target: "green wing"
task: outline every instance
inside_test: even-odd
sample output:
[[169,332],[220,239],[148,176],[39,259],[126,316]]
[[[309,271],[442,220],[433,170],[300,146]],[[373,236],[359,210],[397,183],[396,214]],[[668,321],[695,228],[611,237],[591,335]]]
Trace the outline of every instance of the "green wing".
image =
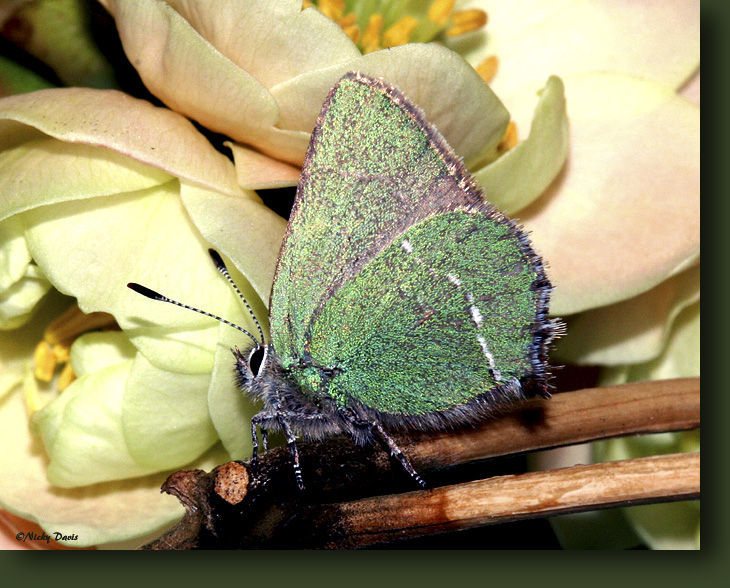
[[305,355],[306,331],[315,314],[342,285],[360,272],[363,266],[409,226],[437,211],[482,201],[477,189],[456,157],[446,162],[441,153],[451,150],[441,136],[424,120],[419,110],[394,87],[358,74],[347,74],[329,94],[316,125],[305,161],[296,199],[282,248],[272,292],[270,318],[272,340],[285,368]]
[[343,406],[355,400],[384,414],[429,415],[463,405],[476,396],[486,395],[489,406],[501,404],[523,394],[518,382],[529,378],[544,386],[547,345],[554,329],[546,317],[550,287],[540,261],[517,226],[489,205],[459,159],[413,104],[394,87],[358,74],[347,74],[330,93],[313,133],[272,290],[271,311],[272,342],[284,368],[305,393],[313,397],[327,393]]
[[545,280],[530,248],[510,222],[497,219],[477,208],[437,214],[409,228],[330,298],[311,325],[310,354],[315,364],[339,368],[326,391],[344,406],[353,398],[382,413],[418,415],[448,410],[499,387],[502,393],[490,399],[495,405],[517,399],[504,397],[505,388],[520,397],[520,387],[515,383],[541,369],[533,364],[540,353],[540,315],[546,293],[538,286]]

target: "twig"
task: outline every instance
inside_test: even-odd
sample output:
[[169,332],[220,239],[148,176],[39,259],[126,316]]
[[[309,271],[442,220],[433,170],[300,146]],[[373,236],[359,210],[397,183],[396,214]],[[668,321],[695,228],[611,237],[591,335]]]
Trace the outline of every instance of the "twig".
[[[685,499],[699,496],[699,457],[675,456],[596,465],[490,479],[412,493],[373,497],[414,488],[410,479],[378,448],[359,448],[347,439],[335,439],[320,443],[300,445],[300,455],[308,491],[299,493],[293,483],[289,453],[283,447],[266,453],[255,469],[247,462],[226,463],[207,474],[199,470],[175,472],[166,482],[162,490],[177,496],[186,507],[186,517],[174,530],[146,547],[150,549],[265,546],[344,547],[363,546],[400,537],[528,517],[652,501]],[[679,379],[584,390],[556,395],[552,400],[528,402],[517,412],[504,416],[476,429],[448,434],[419,435],[403,446],[416,467],[429,479],[428,471],[478,459],[631,434],[692,429],[699,426],[699,379]],[[392,528],[384,513],[398,513]]]
[[416,464],[425,469],[448,466],[474,460],[580,443],[594,440],[648,433],[694,429],[700,426],[700,378],[682,378],[671,380],[660,380],[589,389],[557,394],[550,400],[539,399],[525,403],[519,411],[482,424],[479,428],[438,435],[420,436],[410,448],[409,455]]
[[[310,509],[298,522],[295,537],[302,538],[301,547],[356,548],[424,535],[497,523],[625,505],[671,500],[698,499],[700,494],[700,453],[650,457],[518,475],[510,475],[428,490],[373,498]],[[304,535],[300,532],[305,529],[310,531]],[[324,540],[319,546],[316,540]]]

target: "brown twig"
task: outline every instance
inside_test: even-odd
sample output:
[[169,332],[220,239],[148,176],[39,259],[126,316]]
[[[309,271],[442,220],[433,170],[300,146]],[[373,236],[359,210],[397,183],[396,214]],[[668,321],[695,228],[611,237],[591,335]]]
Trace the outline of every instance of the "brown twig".
[[[503,476],[423,491],[385,496],[314,508],[298,521],[297,530],[303,547],[352,548],[369,546],[424,535],[522,519],[570,513],[622,505],[630,505],[667,500],[698,499],[700,494],[700,453],[650,457],[518,475]],[[300,533],[307,528],[308,534]]]
[[412,446],[409,455],[420,467],[427,469],[447,466],[474,460],[580,443],[594,440],[648,433],[694,429],[700,426],[700,378],[682,378],[671,380],[659,380],[588,389],[558,394],[549,400],[539,399],[525,403],[518,411],[483,424],[479,428],[440,435],[420,436]]
[[[354,547],[455,528],[647,501],[676,500],[699,496],[699,457],[676,456],[602,464],[513,476],[505,476],[406,494],[386,494],[412,489],[412,481],[377,448],[359,448],[347,440],[335,439],[321,443],[300,445],[300,455],[308,489],[298,493],[292,479],[290,457],[284,448],[268,452],[254,469],[247,461],[226,463],[207,474],[198,470],[173,473],[162,490],[177,496],[187,508],[186,518],[172,531],[147,547],[153,549],[200,547],[296,546],[303,547]],[[416,467],[429,479],[429,471],[473,460],[612,437],[642,433],[691,429],[699,426],[699,380],[690,378],[590,389],[556,395],[552,400],[528,402],[519,410],[475,429],[448,434],[419,435],[403,446]],[[394,524],[384,520],[389,512],[398,513]]]

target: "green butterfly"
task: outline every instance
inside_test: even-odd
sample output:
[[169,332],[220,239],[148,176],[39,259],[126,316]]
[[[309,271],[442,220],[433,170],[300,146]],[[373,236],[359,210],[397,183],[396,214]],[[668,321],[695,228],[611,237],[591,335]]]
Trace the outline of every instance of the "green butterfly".
[[[379,438],[417,483],[424,483],[388,432],[415,430],[440,430],[476,423],[534,394],[549,397],[547,359],[549,345],[562,326],[547,316],[551,284],[524,231],[487,202],[472,177],[438,131],[425,120],[419,108],[393,86],[360,73],[349,73],[329,92],[313,132],[278,263],[270,301],[270,344],[255,339],[253,349],[234,350],[236,374],[241,387],[264,405],[251,423],[255,461],[258,448],[257,428],[261,430],[265,450],[267,431],[283,431],[291,451],[297,485],[304,487],[295,440],[300,437],[315,440],[343,432],[363,446]],[[129,287],[158,300],[172,301],[136,284]],[[222,260],[212,252],[218,268],[230,280]]]

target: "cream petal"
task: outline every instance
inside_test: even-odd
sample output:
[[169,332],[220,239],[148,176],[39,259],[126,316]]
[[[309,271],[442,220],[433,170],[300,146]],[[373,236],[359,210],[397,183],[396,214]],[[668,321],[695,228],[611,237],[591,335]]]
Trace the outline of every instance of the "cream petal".
[[376,52],[345,62],[300,75],[271,89],[281,110],[281,126],[311,133],[326,95],[344,73],[355,70],[384,79],[397,86],[424,111],[427,119],[437,127],[457,153],[471,166],[495,156],[495,150],[505,131],[510,115],[497,97],[476,73],[458,55],[436,44],[409,44]]
[[108,88],[115,86],[114,71],[92,38],[89,23],[88,6],[78,0],[55,0],[57,1],[26,2],[12,16],[14,29],[21,31],[22,39],[21,43],[23,50],[49,66],[66,86],[85,86]]
[[50,283],[36,265],[28,265],[26,269],[25,275],[11,286],[0,294],[0,329],[13,329],[25,323],[31,316],[37,304],[47,293],[51,287]]
[[[0,292],[8,288],[24,276],[27,267],[32,260],[26,244],[22,224],[17,218],[10,218],[0,222]],[[0,192],[5,193],[0,187]],[[2,156],[0,153],[0,161]]]
[[[38,522],[48,533],[60,532],[67,535],[76,534],[79,539],[65,543],[70,546],[87,547],[106,542],[127,540],[152,534],[159,534],[182,516],[184,511],[178,500],[160,492],[159,488],[170,472],[166,472],[145,477],[98,484],[81,488],[64,489],[51,486],[46,477],[47,459],[38,439],[30,434],[27,424],[27,417],[21,393],[17,389],[0,406],[0,424],[5,446],[12,449],[0,452],[0,467],[5,479],[0,487],[0,505],[9,511],[26,519]],[[207,469],[226,461],[226,453],[217,446],[202,458],[188,467]]]
[[[255,193],[247,191],[241,196],[233,198],[182,182],[181,187],[182,201],[193,222],[207,242],[231,259],[253,288],[264,305],[268,304],[276,264],[284,231],[286,227],[286,221],[264,205]],[[249,321],[239,324],[249,330],[253,330],[253,324]],[[246,283],[239,284],[248,298],[251,298],[246,291]],[[265,315],[265,306],[259,306],[258,313]],[[251,304],[257,304],[256,300],[250,299]]]
[[54,87],[48,81],[34,72],[20,65],[12,60],[0,55],[0,98],[6,96],[39,90]]
[[145,359],[142,354],[137,354],[130,371],[122,401],[120,419],[126,446],[135,462],[156,471],[179,467],[197,458],[212,446],[218,439],[208,413],[207,396],[210,374],[181,374],[159,369]]
[[204,39],[239,67],[249,73],[266,88],[270,88],[284,81],[310,71],[360,56],[360,52],[340,27],[317,10],[312,8],[303,10],[301,0],[224,0],[216,3],[215,10],[201,9],[200,3],[193,0],[169,0],[169,2]]
[[699,68],[694,75],[680,88],[679,93],[685,98],[691,102],[699,106],[700,104],[700,91],[701,87],[700,80],[700,73]]
[[189,219],[180,201],[177,181],[148,190],[87,200],[76,200],[38,208],[22,214],[29,249],[36,262],[57,289],[77,298],[79,305],[85,312],[104,311],[112,314],[147,358],[160,367],[184,373],[210,373],[217,336],[217,325],[212,319],[140,296],[126,287],[127,282],[138,282],[169,296],[247,325],[250,320],[241,312],[235,295],[216,270],[207,253],[208,243],[204,241]]
[[554,314],[570,314],[624,300],[648,290],[670,276],[695,264],[699,253],[699,109],[669,89],[652,82],[622,75],[605,73],[579,75],[565,80],[571,131],[569,157],[564,169],[545,194],[517,215],[531,233],[532,242],[547,262],[549,275],[556,287],[551,308]]
[[17,145],[19,141],[38,138],[38,133],[22,127],[28,127],[65,142],[105,147],[174,176],[233,195],[239,193],[233,166],[227,158],[213,149],[207,140],[188,120],[176,113],[112,90],[96,90],[85,88],[64,88],[44,90],[0,99],[0,147],[6,149]]
[[0,165],[4,171],[0,178],[0,190],[5,196],[0,207],[0,217],[7,218],[11,215],[40,206],[66,201],[146,189],[170,181],[171,177],[166,173],[110,150],[83,144],[67,143],[53,138],[44,138],[27,142],[13,148],[0,152]]
[[699,64],[700,48],[700,17],[699,2],[695,0],[664,1],[606,0],[577,1],[566,0],[543,2],[536,0],[520,0],[506,3],[497,1],[479,0],[476,4],[489,13],[488,42],[475,47],[465,55],[471,63],[477,64],[487,55],[497,55],[500,61],[499,70],[491,84],[496,93],[511,107],[508,97],[525,82],[543,79],[548,73],[561,76],[588,71],[614,71],[654,80],[676,89],[689,78]]
[[107,481],[141,476],[155,472],[156,468],[138,463],[130,454],[126,444],[122,428],[122,400],[132,361],[124,361],[86,375],[71,383],[60,396],[33,415],[32,424],[42,437],[46,452],[50,459],[47,472],[48,480],[55,486],[66,488],[84,486]]
[[540,196],[554,179],[564,164],[568,152],[569,132],[563,84],[559,78],[552,76],[541,91],[528,137],[513,148],[505,153],[494,162],[474,172],[475,179],[484,190],[488,200],[507,215],[523,208]]
[[276,103],[265,87],[255,77],[238,66],[207,41],[174,9],[161,0],[147,0],[136,2],[115,2],[111,0],[107,3],[114,15],[125,52],[149,90],[172,109],[182,113],[214,131],[225,134],[237,141],[255,145],[270,156],[296,163],[306,148],[308,137],[306,133],[283,130],[278,126],[279,114]]
[[696,302],[684,308],[677,316],[674,322],[665,347],[659,356],[640,364],[611,367],[602,370],[601,377],[601,385],[607,385],[620,384],[625,382],[700,376],[700,303]]
[[117,331],[87,332],[74,341],[70,353],[70,361],[77,378],[112,366],[121,363],[132,361],[136,355],[136,349],[126,337]]
[[697,302],[700,295],[700,267],[695,267],[670,278],[645,293],[619,303],[584,312],[567,320],[567,335],[557,342],[555,357],[573,364],[598,365],[640,364],[655,358],[662,352],[676,317],[687,307]]
[[297,186],[300,175],[299,168],[272,158],[257,151],[245,147],[236,143],[226,142],[233,154],[239,185],[245,189],[265,189]]

